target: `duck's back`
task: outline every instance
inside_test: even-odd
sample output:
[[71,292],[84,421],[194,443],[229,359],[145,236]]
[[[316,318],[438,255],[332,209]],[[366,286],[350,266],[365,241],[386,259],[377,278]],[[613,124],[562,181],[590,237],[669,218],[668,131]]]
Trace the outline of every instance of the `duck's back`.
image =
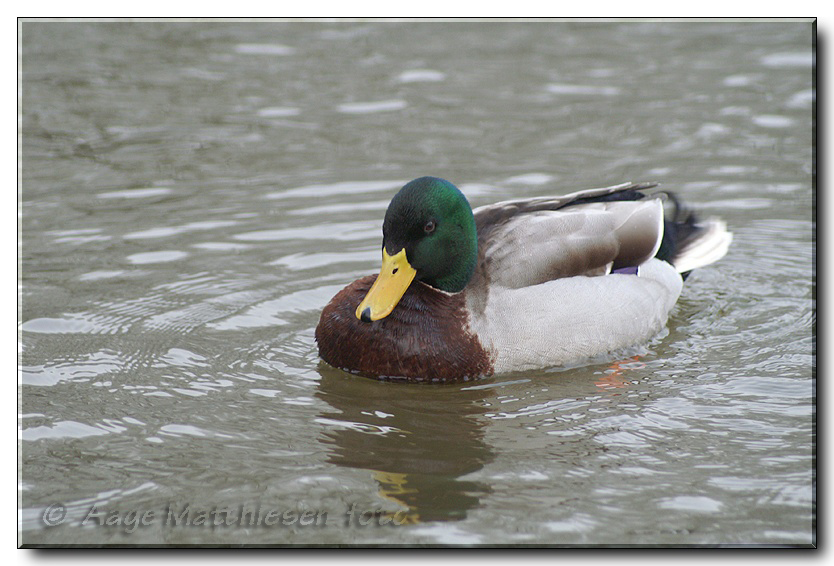
[[508,201],[476,209],[474,213],[479,232],[479,263],[475,279],[466,292],[471,327],[493,359],[496,372],[518,371],[570,363],[645,342],[663,329],[683,287],[682,273],[715,261],[725,254],[732,237],[722,222],[713,219],[701,224],[671,196],[675,208],[671,219],[664,219],[665,194],[647,195],[640,191],[654,187],[654,183],[627,184],[575,193],[561,197]]
[[605,275],[613,270],[640,265],[655,255],[663,238],[663,205],[660,196],[649,197],[639,191],[655,185],[627,183],[613,187],[575,193],[561,197],[549,197],[501,202],[476,209],[474,214],[479,236],[479,275],[490,285],[516,289],[576,275]]

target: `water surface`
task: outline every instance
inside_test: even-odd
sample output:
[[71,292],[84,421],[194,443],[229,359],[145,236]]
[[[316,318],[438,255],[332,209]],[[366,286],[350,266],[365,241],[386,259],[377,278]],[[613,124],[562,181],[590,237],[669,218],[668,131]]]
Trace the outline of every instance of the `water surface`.
[[[811,22],[744,23],[544,22],[533,23],[227,22],[53,23],[26,21],[21,28],[21,102],[20,529],[23,544],[810,544],[815,540],[813,331],[815,326],[812,155],[813,60]],[[666,332],[651,343],[597,363],[442,386],[382,383],[346,374],[319,362],[313,335],[322,306],[345,284],[378,268],[382,218],[389,199],[404,182],[424,174],[445,177],[459,186],[475,206],[509,198],[556,194],[628,181],[659,181],[706,215],[722,216],[736,236],[727,258],[690,276]],[[150,511],[146,525],[130,521]]]

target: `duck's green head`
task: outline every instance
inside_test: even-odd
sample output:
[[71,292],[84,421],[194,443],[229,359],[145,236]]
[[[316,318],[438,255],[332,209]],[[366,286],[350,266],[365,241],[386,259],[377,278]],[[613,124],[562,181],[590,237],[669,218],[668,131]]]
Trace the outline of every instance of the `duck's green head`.
[[367,323],[390,315],[414,279],[441,290],[452,293],[462,291],[473,275],[477,261],[477,234],[472,210],[465,196],[451,182],[433,177],[421,177],[406,184],[393,198],[386,212],[383,225],[383,261],[379,277],[357,309],[356,316]]

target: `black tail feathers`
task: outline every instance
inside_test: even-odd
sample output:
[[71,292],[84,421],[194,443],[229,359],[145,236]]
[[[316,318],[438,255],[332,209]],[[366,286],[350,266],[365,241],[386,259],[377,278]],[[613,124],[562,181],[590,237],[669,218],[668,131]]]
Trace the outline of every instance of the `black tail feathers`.
[[[694,212],[687,206],[672,192],[663,191],[671,205],[672,210],[668,212],[664,220],[664,235],[660,246],[655,256],[660,259],[673,264],[679,250],[683,249],[687,243],[693,240],[701,233],[702,229],[698,224],[698,220]],[[685,281],[691,271],[680,274]]]

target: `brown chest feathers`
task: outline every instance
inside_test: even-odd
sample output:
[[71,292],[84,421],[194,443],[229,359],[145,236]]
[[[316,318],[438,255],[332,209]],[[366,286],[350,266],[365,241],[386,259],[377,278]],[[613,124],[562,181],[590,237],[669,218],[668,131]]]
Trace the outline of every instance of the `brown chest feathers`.
[[456,381],[493,374],[492,361],[476,337],[469,330],[464,293],[446,294],[420,283],[413,283],[392,313],[385,318],[368,324],[357,319],[355,310],[377,277],[373,275],[361,278],[339,292],[323,310],[315,335],[321,358],[332,366],[357,374],[383,379],[406,379],[410,381]]

